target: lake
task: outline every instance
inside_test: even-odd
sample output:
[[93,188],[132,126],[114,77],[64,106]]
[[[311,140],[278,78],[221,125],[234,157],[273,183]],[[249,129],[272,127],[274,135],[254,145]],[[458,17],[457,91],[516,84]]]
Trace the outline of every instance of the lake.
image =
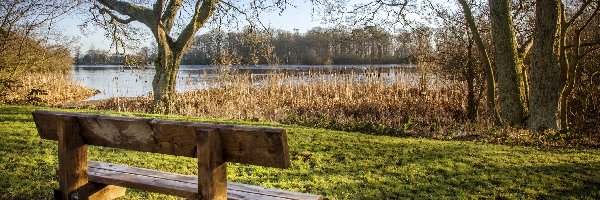
[[[115,97],[135,97],[148,95],[152,90],[152,80],[155,73],[152,65],[143,69],[124,67],[120,65],[75,65],[72,71],[72,79],[85,85],[92,88],[98,89],[101,92],[90,99],[93,100]],[[392,77],[400,69],[405,69],[414,65],[398,64],[392,65],[329,65],[325,66],[321,65],[289,65],[271,66],[267,65],[249,66],[236,66],[228,67],[227,69],[243,73],[247,73],[251,76],[261,76],[276,72],[306,74],[310,71],[334,72],[336,73],[359,72],[355,75],[359,78],[366,75],[360,72],[374,71],[380,76],[387,76]],[[219,69],[215,66],[203,65],[181,65],[177,78],[176,90],[181,92],[210,87],[209,84],[210,80],[217,78]]]

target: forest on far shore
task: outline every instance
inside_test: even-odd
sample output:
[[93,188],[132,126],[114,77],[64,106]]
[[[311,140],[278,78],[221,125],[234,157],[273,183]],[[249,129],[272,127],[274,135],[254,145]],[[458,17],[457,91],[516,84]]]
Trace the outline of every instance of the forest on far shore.
[[[281,30],[259,30],[248,28],[235,32],[225,32],[215,29],[195,37],[193,44],[182,60],[182,64],[195,65],[203,65],[218,64],[222,65],[265,64],[295,64],[318,65],[343,64],[389,64],[412,63],[416,61],[414,50],[418,45],[419,37],[426,37],[427,30],[421,30],[416,32],[401,31],[395,34],[375,26],[368,26],[361,28],[350,29],[342,26],[331,28],[316,27],[304,33]],[[91,49],[84,54],[80,53],[76,54],[76,64],[88,65],[101,64],[149,64],[155,59],[155,50],[145,47],[135,52],[115,54],[105,50]]]

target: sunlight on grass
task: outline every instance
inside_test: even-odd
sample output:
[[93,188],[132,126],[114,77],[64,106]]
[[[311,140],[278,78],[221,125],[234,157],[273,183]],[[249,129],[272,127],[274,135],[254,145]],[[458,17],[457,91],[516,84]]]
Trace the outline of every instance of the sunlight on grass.
[[[227,121],[217,119],[195,118],[82,110],[77,112],[104,113],[114,115],[147,117],[194,121],[203,121],[283,127],[287,130],[292,164],[290,168],[285,170],[236,164],[230,164],[228,168],[228,180],[232,181],[323,195],[331,199],[437,198],[443,196],[453,198],[558,198],[595,199],[600,198],[600,151],[594,150],[541,149],[456,141],[439,141],[423,139],[411,139],[290,126],[268,123]],[[30,114],[37,107],[0,106],[0,183],[0,199],[51,199],[52,189],[57,188],[55,173],[57,166],[57,142],[40,140]],[[98,160],[185,174],[195,174],[197,169],[195,159],[98,147],[90,147],[90,160]],[[127,199],[152,199],[175,198],[147,192],[128,190]]]

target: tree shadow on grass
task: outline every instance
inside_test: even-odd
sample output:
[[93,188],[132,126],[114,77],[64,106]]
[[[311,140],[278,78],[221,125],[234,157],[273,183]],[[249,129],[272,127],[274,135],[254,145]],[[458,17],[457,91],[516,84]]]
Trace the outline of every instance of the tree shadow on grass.
[[[551,149],[545,150],[468,142],[442,141],[388,137],[314,129],[292,128],[289,135],[290,151],[292,162],[291,168],[287,170],[233,165],[229,168],[231,181],[235,181],[323,195],[333,199],[400,199],[404,198],[427,199],[436,199],[440,197],[455,198],[527,198],[556,199],[568,198],[587,199],[600,199],[600,151],[560,150]],[[33,124],[25,125],[30,131],[1,139],[0,149],[4,149],[0,158],[0,199],[22,198],[37,199],[50,198],[51,189],[56,187],[55,175],[56,165],[56,143],[42,142],[34,132]],[[173,168],[173,172],[195,171],[194,167],[181,166],[171,162],[159,164],[167,158],[157,155],[142,155],[134,156],[129,152],[117,153],[91,153],[106,158],[136,157],[125,161],[129,165],[157,165],[161,168]],[[0,115],[8,122],[32,122],[30,113],[34,108],[7,107],[0,107]]]
[[33,120],[31,116],[31,112],[33,111],[33,108],[29,107],[9,106],[0,106],[0,122],[32,122]]
[[497,198],[501,199],[542,198],[560,198],[595,199],[600,198],[600,186],[599,182],[600,156],[597,152],[580,152],[556,150],[539,150],[528,148],[481,144],[466,142],[446,142],[412,139],[397,139],[401,142],[389,142],[379,141],[375,138],[371,140],[344,138],[345,142],[340,148],[333,148],[334,144],[316,144],[293,150],[292,155],[293,165],[299,165],[311,169],[305,174],[314,182],[328,182],[324,185],[312,184],[311,190],[335,199],[390,199],[409,198],[426,199],[443,197],[462,198]]

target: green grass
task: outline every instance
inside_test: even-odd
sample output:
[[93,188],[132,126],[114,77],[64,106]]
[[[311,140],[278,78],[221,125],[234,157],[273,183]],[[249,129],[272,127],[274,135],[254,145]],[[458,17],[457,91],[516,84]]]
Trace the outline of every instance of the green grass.
[[[169,119],[284,127],[288,134],[292,165],[286,170],[230,164],[228,168],[228,180],[232,181],[324,195],[330,199],[346,199],[453,198],[463,198],[556,199],[600,199],[600,150],[540,149],[457,141],[442,141],[381,136],[272,124],[170,116],[78,110],[78,112],[91,112],[117,115],[162,118]],[[30,114],[36,107],[0,106],[0,199],[51,199],[52,189],[58,187],[55,175],[57,167],[57,142],[40,140]],[[195,159],[98,147],[90,147],[90,159],[118,163],[185,174],[195,174],[197,169]],[[173,197],[129,189],[125,199],[161,199]]]

